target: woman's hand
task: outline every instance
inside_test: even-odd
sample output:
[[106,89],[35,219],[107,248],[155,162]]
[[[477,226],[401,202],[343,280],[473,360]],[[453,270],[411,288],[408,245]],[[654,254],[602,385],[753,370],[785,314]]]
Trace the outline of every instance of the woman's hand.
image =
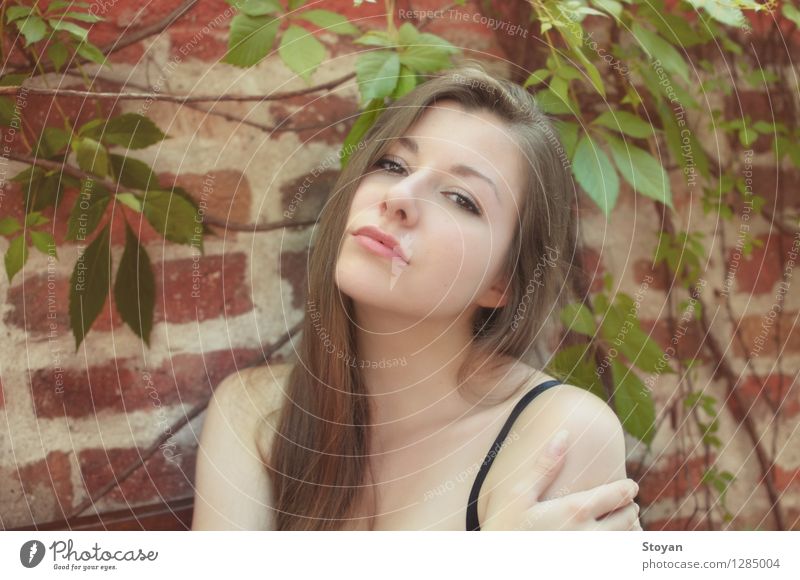
[[642,531],[638,519],[639,506],[633,501],[638,492],[638,486],[632,479],[622,479],[584,491],[569,494],[565,492],[553,499],[539,500],[557,475],[564,463],[564,448],[559,449],[556,435],[547,450],[540,455],[529,478],[520,486],[513,500],[493,509],[491,497],[486,507],[485,522],[481,524],[481,530],[570,530],[602,531],[623,530]]

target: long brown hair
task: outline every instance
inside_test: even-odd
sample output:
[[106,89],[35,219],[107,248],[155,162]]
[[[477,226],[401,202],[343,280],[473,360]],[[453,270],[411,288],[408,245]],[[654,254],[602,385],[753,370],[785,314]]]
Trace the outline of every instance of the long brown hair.
[[509,283],[506,306],[480,309],[474,320],[470,362],[458,371],[459,384],[472,372],[476,363],[501,354],[519,359],[528,356],[567,288],[566,281],[574,251],[574,216],[571,203],[574,190],[565,166],[563,150],[551,121],[537,106],[532,95],[518,85],[488,73],[474,61],[436,75],[387,107],[351,154],[334,187],[313,236],[308,265],[307,308],[297,359],[286,381],[285,398],[269,453],[265,458],[274,491],[276,530],[340,530],[353,515],[366,485],[370,416],[367,393],[356,364],[352,301],[338,290],[333,278],[351,202],[362,177],[386,151],[393,139],[402,136],[430,105],[444,99],[456,99],[466,111],[489,110],[506,122],[529,166],[519,212],[519,223],[504,267]]

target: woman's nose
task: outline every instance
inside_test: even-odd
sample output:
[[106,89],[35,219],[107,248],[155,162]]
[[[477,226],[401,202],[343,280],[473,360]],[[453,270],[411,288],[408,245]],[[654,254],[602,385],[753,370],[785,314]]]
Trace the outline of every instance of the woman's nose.
[[417,189],[418,184],[411,183],[411,179],[407,178],[394,184],[387,192],[381,206],[382,211],[386,213],[389,219],[398,219],[402,221],[407,225],[414,223],[418,217],[418,208],[420,201]]

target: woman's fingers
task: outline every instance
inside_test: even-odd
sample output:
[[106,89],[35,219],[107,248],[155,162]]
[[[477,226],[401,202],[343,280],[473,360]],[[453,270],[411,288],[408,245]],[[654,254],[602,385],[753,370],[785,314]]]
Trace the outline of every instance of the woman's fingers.
[[642,529],[639,523],[638,514],[638,506],[634,502],[622,508],[618,509],[602,518],[596,522],[594,529],[600,531],[641,531]]
[[595,519],[599,518],[632,503],[638,492],[638,486],[633,480],[624,479],[601,485],[586,491],[574,494],[577,501],[581,503],[584,513]]
[[544,451],[540,453],[533,468],[532,479],[532,485],[529,490],[530,496],[527,498],[532,501],[538,501],[541,496],[544,492],[552,483],[558,474],[564,463],[564,459],[567,447],[567,442],[569,433],[565,430],[561,430],[549,441]]

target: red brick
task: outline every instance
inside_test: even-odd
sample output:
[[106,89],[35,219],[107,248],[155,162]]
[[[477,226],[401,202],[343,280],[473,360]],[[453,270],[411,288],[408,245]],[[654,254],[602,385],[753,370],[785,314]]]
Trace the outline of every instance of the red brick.
[[[307,130],[294,132],[301,142],[326,143],[340,148],[343,140],[347,133],[348,129],[358,116],[358,107],[352,99],[338,96],[334,91],[310,99],[307,95],[270,102],[270,115],[276,119],[276,125],[291,127],[313,126]],[[338,170],[340,165],[337,157],[329,161],[331,167]],[[335,123],[340,120],[344,122]]]
[[188,59],[195,59],[214,62],[222,59],[227,52],[229,29],[227,22],[223,24],[205,34],[201,33],[204,23],[192,28],[178,27],[169,31],[171,41],[170,52],[170,58],[176,59],[177,62],[183,62]]
[[[197,270],[193,270],[195,261],[190,258],[163,262],[157,274],[162,283],[157,285],[159,299],[156,305],[155,320],[176,323],[183,323],[195,321],[212,320],[222,316],[230,317],[245,313],[253,309],[250,282],[247,278],[247,254],[239,252],[229,254],[200,257],[197,262]],[[197,290],[193,290],[193,276],[196,271],[200,276]]]
[[583,247],[581,250],[582,264],[583,272],[589,282],[590,292],[597,292],[603,288],[603,278],[605,274],[605,269],[602,263],[601,257],[599,253],[593,249],[588,247]]
[[87,494],[93,495],[113,481],[119,484],[103,498],[107,501],[118,502],[126,505],[168,500],[191,495],[195,456],[191,450],[166,447],[157,451],[141,465],[124,479],[120,479],[123,475],[123,471],[135,462],[140,462],[143,449],[129,448],[104,449],[100,448],[83,450],[79,454],[79,462]]
[[[25,512],[29,509],[33,512],[33,523],[66,518],[73,506],[73,492],[71,480],[71,468],[69,454],[59,451],[51,451],[44,459],[21,466],[16,471],[16,478],[25,497],[18,499],[25,507]],[[9,484],[14,485],[13,479],[11,482],[5,481],[4,486]],[[26,517],[31,516],[26,512]]]
[[773,473],[776,490],[780,493],[786,493],[790,495],[794,495],[800,492],[800,468],[795,468],[785,469],[776,464],[773,469]]
[[[239,223],[251,223],[251,216],[252,194],[248,179],[241,171],[233,170],[216,170],[204,174],[184,173],[177,175],[166,173],[159,174],[159,181],[162,187],[169,189],[176,186],[183,188],[190,193],[206,215]],[[232,231],[227,233],[228,238],[236,233]]]
[[[285,182],[280,188],[281,200],[282,204],[279,219],[290,219],[298,222],[302,221],[315,220],[321,213],[329,194],[333,189],[339,174],[338,166],[339,162],[338,157],[331,159],[326,158],[320,161],[318,166],[306,175]],[[317,172],[316,177],[313,171]]]
[[793,236],[776,233],[770,236],[760,236],[756,238],[764,244],[760,247],[754,247],[749,257],[745,257],[743,253],[734,247],[729,250],[728,257],[728,271],[735,271],[738,291],[756,295],[771,293],[777,282],[782,279],[781,255],[784,261],[788,260],[788,253],[793,249]]
[[[800,413],[800,396],[797,389],[793,387],[794,377],[786,375],[772,374],[764,380],[759,377],[748,376],[739,386],[739,391],[746,399],[748,407],[758,399],[767,399],[779,408],[782,415],[786,417],[793,417]],[[766,400],[763,400],[764,405],[768,404]]]
[[[698,358],[705,361],[709,359],[709,355],[704,347],[704,334],[700,322],[693,318],[691,320],[682,322],[680,313],[675,320],[675,330],[673,331],[668,320],[641,320],[641,329],[665,351],[669,348],[674,348],[677,354],[681,359]],[[677,342],[673,344],[673,336]]]
[[197,404],[208,399],[213,389],[223,378],[237,370],[264,363],[261,348],[212,351],[200,354],[179,354],[169,358],[160,368],[146,369],[138,359],[117,359],[85,369],[65,369],[60,377],[63,382],[59,393],[56,388],[57,378],[51,368],[39,369],[31,374],[31,388],[36,416],[43,418],[92,416],[104,410],[127,412],[144,409],[153,411],[155,417],[159,407],[180,404]]
[[665,270],[661,265],[654,266],[652,260],[646,259],[639,259],[634,262],[633,267],[633,277],[636,283],[640,285],[644,284],[647,278],[648,288],[654,290],[666,290],[669,284]]
[[281,260],[280,271],[281,277],[289,282],[293,289],[292,304],[292,308],[303,308],[306,298],[306,284],[307,280],[305,271],[308,257],[306,252],[285,251],[281,253]]
[[705,459],[701,457],[694,457],[687,460],[677,455],[672,455],[658,459],[657,463],[648,467],[639,481],[639,498],[643,507],[648,506],[658,501],[663,501],[671,499],[682,499],[694,493],[701,485]]
[[[768,310],[765,314],[743,316],[739,322],[738,331],[741,335],[747,352],[743,351],[739,340],[731,339],[734,352],[739,356],[749,355],[753,357],[775,357],[779,347],[784,355],[793,354],[800,352],[800,332],[797,331],[796,322],[798,313],[794,311],[784,311],[777,314],[774,318],[770,318]],[[775,338],[778,327],[780,325],[780,339],[776,345]]]

